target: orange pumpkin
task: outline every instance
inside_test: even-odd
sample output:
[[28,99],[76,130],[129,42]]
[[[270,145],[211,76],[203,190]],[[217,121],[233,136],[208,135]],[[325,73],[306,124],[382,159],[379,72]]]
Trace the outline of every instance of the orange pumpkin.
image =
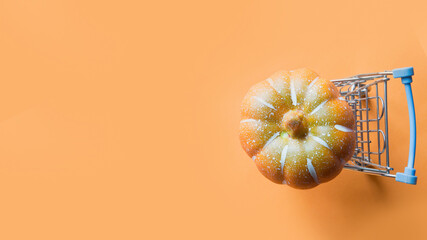
[[354,128],[355,122],[352,110],[346,101],[340,97],[340,93],[334,84],[308,69],[304,68],[291,71],[281,71],[277,72],[267,79],[253,86],[244,98],[241,110],[240,135],[241,146],[254,161],[257,167],[262,174],[273,182],[285,184],[295,188],[308,189],[333,179],[340,173],[344,165],[352,157],[356,143]]

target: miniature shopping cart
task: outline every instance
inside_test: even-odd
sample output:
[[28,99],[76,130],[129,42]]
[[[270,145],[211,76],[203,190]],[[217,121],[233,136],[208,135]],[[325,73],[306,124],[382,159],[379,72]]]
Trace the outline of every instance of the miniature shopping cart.
[[[416,145],[416,125],[414,105],[411,86],[413,71],[413,67],[409,67],[374,73],[361,74],[347,78],[331,80],[339,89],[342,96],[349,104],[352,108],[356,121],[356,148],[353,157],[345,166],[346,169],[377,175],[395,178],[397,181],[409,184],[417,184],[417,179],[414,166]],[[390,79],[389,76],[396,78],[400,78],[405,87],[409,113],[410,127],[410,138],[408,164],[403,173],[399,172],[395,174],[391,173],[394,169],[390,166],[389,145],[387,87],[387,83]]]

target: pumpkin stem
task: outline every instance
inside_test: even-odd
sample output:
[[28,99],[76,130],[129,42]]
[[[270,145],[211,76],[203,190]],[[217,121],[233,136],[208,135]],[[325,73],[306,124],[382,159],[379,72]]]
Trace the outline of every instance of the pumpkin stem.
[[293,138],[303,138],[307,135],[308,131],[308,125],[305,117],[303,112],[300,110],[292,110],[287,112],[284,116],[282,120],[282,126],[285,131]]

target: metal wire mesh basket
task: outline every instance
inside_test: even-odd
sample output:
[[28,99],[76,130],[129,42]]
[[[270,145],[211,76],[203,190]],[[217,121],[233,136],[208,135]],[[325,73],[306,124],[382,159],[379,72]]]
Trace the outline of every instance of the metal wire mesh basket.
[[[413,67],[375,73],[361,74],[346,78],[333,80],[332,81],[339,89],[342,96],[349,104],[352,108],[356,122],[356,148],[353,157],[345,166],[346,169],[393,178],[397,181],[415,185],[417,181],[414,166],[416,143],[416,131],[415,112],[411,86],[413,71]],[[388,129],[387,83],[390,79],[389,76],[396,78],[400,78],[405,87],[408,104],[410,123],[410,147],[408,161],[408,165],[403,173],[392,174],[393,169],[390,165]]]

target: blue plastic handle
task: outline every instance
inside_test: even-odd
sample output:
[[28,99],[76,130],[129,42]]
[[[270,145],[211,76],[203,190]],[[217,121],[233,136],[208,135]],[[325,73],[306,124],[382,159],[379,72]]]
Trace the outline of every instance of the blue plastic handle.
[[411,85],[412,81],[412,77],[414,74],[413,67],[409,67],[405,68],[393,69],[393,78],[400,78],[405,87],[405,89],[407,100],[409,114],[410,128],[410,144],[408,160],[408,164],[405,168],[404,173],[399,173],[401,172],[396,173],[396,181],[415,185],[417,182],[417,176],[414,175],[416,171],[414,167],[415,160],[416,142],[416,124],[415,111],[412,90]]

